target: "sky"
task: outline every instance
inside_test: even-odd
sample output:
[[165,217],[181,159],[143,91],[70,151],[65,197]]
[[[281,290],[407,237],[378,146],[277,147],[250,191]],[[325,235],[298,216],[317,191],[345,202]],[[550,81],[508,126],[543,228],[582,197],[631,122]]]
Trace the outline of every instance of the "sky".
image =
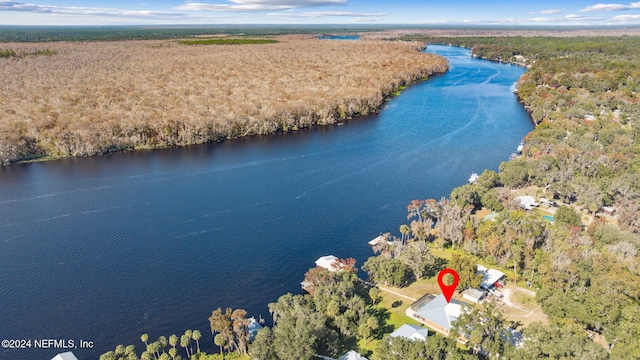
[[570,0],[566,1],[486,0],[274,0],[134,0],[130,1],[116,0],[30,0],[0,1],[0,25],[134,25],[157,24],[379,24],[476,25],[640,25],[640,2],[616,3]]

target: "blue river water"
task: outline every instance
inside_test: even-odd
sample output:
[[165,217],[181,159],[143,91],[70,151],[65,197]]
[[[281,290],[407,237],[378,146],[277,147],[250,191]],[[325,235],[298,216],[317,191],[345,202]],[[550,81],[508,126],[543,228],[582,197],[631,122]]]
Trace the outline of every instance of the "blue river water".
[[[120,344],[133,344],[142,352],[141,334],[148,333],[151,340],[190,329],[201,329],[203,350],[214,349],[207,317],[218,307],[245,308],[251,315],[269,318],[267,304],[287,292],[299,293],[304,272],[322,255],[357,258],[359,266],[372,254],[366,242],[387,230],[399,236],[399,226],[406,222],[406,206],[411,199],[440,198],[467,181],[471,173],[496,168],[514,152],[522,137],[534,126],[511,90],[524,69],[471,58],[469,50],[433,45],[426,50],[449,58],[450,72],[409,87],[387,103],[379,114],[350,120],[343,125],[322,127],[270,136],[262,136],[184,148],[115,154],[42,163],[18,164],[0,169],[0,339],[56,339],[93,341],[93,349],[71,349],[81,359],[92,359]],[[0,359],[49,359],[65,348],[0,350]]]

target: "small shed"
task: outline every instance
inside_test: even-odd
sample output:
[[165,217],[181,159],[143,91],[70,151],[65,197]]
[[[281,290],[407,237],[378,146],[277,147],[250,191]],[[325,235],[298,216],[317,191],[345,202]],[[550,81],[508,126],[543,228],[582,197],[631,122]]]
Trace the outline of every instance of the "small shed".
[[419,326],[415,326],[407,324],[404,324],[396,330],[390,334],[390,337],[400,337],[415,341],[417,340],[421,341],[425,341],[428,336],[428,329]]
[[463,291],[463,298],[470,301],[474,303],[480,303],[486,294],[486,292],[476,289],[470,288]]

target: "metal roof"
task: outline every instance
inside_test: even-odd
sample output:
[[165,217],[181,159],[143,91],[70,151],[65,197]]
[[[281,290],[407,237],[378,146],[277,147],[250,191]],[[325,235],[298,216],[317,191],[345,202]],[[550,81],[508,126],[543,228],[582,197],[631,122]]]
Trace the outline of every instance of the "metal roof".
[[332,266],[333,263],[338,260],[338,258],[332,255],[329,255],[321,257],[315,261],[315,264],[319,267],[321,267],[327,269],[331,271],[337,271],[338,269]]
[[339,360],[369,360],[355,351],[353,350],[351,350],[349,351],[338,359]]
[[402,326],[389,335],[392,337],[401,337],[406,338],[412,340],[425,340],[428,336],[428,329],[417,326],[407,324],[403,324]]
[[451,329],[451,324],[461,315],[462,305],[459,301],[452,299],[448,304],[443,294],[440,294],[431,301],[418,310],[415,314],[440,326],[448,331]]

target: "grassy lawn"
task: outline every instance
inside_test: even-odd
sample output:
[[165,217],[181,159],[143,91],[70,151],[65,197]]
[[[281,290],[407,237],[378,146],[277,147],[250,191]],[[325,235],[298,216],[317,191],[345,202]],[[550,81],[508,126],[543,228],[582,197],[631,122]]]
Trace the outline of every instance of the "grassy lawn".
[[[381,342],[383,334],[391,333],[405,323],[415,325],[420,325],[417,321],[405,315],[405,310],[412,304],[411,300],[401,297],[383,290],[381,292],[382,297],[380,302],[375,306],[379,311],[380,316],[383,318],[385,324],[379,332],[378,336],[365,344],[363,340],[358,343],[361,353],[370,352],[368,358],[375,350]],[[393,290],[411,297],[415,297],[406,292],[405,289],[392,288]]]

